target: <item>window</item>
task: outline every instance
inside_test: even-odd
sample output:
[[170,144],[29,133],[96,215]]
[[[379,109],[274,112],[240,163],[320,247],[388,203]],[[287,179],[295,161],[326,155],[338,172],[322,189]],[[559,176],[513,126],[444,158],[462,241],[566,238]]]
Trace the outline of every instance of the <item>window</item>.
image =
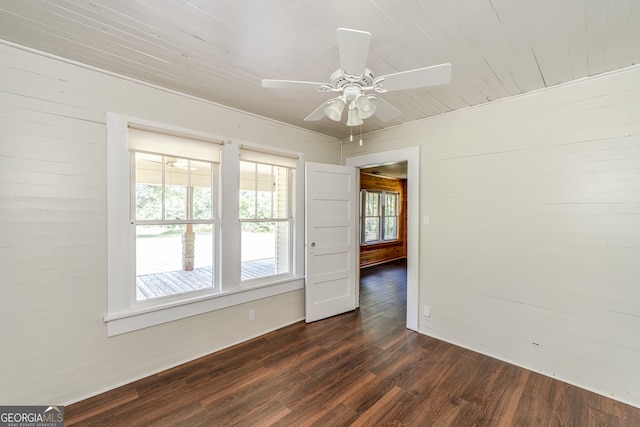
[[190,292],[215,288],[214,271],[216,224],[214,202],[214,178],[217,174],[217,163],[142,152],[132,151],[135,203],[131,203],[131,222],[135,240],[136,300],[141,301]]
[[294,252],[293,248],[295,223],[294,218],[295,207],[294,186],[296,175],[297,156],[293,157],[259,150],[252,147],[244,146],[239,150],[239,217],[241,228],[241,283],[252,284],[289,276],[293,273]]
[[378,241],[380,240],[381,208],[381,192],[370,192],[363,189],[363,204],[364,208],[363,221],[363,243]]
[[304,223],[296,220],[296,213],[304,210],[304,174],[298,173],[305,163],[301,154],[265,146],[226,141],[208,134],[109,113],[107,118],[107,313],[105,317],[108,337],[119,334],[304,288]]
[[241,280],[246,281],[291,273],[291,239],[293,222],[291,198],[292,194],[293,170],[287,167],[241,160],[240,165],[239,215],[241,226]]
[[383,240],[396,240],[398,237],[398,204],[399,194],[395,193],[383,192],[383,199],[384,210],[383,221]]
[[361,240],[361,243],[365,244],[396,240],[398,239],[398,210],[399,194],[391,192],[362,190]]

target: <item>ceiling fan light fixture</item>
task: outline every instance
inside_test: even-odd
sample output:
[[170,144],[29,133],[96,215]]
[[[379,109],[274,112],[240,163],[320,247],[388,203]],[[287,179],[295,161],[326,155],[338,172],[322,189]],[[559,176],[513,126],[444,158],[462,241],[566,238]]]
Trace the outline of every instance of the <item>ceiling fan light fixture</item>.
[[327,117],[336,122],[341,122],[344,109],[348,109],[347,127],[361,126],[364,120],[376,115],[381,122],[388,122],[401,114],[400,110],[375,95],[366,93],[372,91],[376,93],[414,89],[446,84],[451,80],[451,64],[447,63],[388,74],[376,77],[367,66],[371,37],[371,33],[345,28],[338,28],[337,33],[340,67],[331,74],[329,83],[285,80],[263,79],[262,86],[268,88],[299,89],[311,89],[322,92],[334,94],[334,98],[323,102],[311,113],[303,121],[317,121]]
[[375,104],[370,100],[368,96],[361,94],[356,98],[355,102],[359,119],[365,119],[369,118],[375,114],[376,108]]
[[341,120],[343,109],[344,111],[345,103],[341,98],[335,98],[334,100],[330,101],[329,105],[324,110],[326,116],[332,120],[339,122]]
[[354,108],[350,108],[348,111],[347,126],[352,126],[350,127],[362,125],[363,123],[362,119],[360,118],[358,114],[358,110]]

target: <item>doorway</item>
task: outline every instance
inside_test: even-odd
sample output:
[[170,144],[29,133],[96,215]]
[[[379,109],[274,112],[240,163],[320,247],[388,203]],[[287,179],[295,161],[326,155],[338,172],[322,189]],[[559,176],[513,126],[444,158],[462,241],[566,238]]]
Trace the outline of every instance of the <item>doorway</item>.
[[419,277],[419,160],[419,147],[409,147],[401,149],[355,156],[346,158],[345,165],[363,168],[378,165],[385,165],[406,162],[407,166],[407,273],[407,301],[406,328],[418,331],[419,309],[418,295]]
[[360,268],[376,265],[407,257],[407,211],[406,207],[407,199],[407,161],[392,164],[359,168],[360,214]]

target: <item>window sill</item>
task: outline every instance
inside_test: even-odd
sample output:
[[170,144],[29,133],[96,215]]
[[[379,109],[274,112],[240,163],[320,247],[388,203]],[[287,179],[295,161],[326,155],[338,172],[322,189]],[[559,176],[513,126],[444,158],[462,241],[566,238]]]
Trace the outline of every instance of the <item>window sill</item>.
[[403,243],[401,240],[397,239],[393,240],[383,241],[378,241],[363,243],[360,244],[361,247],[376,247],[395,246]]
[[304,278],[291,278],[283,281],[277,281],[259,286],[240,288],[229,291],[197,297],[191,299],[168,303],[151,307],[137,308],[125,313],[118,313],[107,315],[104,319],[107,324],[107,336],[110,337],[161,324],[241,304],[260,299],[285,293],[304,288]]

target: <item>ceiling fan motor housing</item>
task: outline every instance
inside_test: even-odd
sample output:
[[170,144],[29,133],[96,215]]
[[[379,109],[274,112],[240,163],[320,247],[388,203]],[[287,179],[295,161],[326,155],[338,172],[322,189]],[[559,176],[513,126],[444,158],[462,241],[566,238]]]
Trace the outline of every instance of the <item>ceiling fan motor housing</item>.
[[332,73],[331,78],[331,86],[334,88],[339,89],[351,84],[356,84],[362,87],[369,87],[373,86],[374,76],[370,69],[366,68],[362,76],[351,76],[345,73],[342,69],[338,69]]

